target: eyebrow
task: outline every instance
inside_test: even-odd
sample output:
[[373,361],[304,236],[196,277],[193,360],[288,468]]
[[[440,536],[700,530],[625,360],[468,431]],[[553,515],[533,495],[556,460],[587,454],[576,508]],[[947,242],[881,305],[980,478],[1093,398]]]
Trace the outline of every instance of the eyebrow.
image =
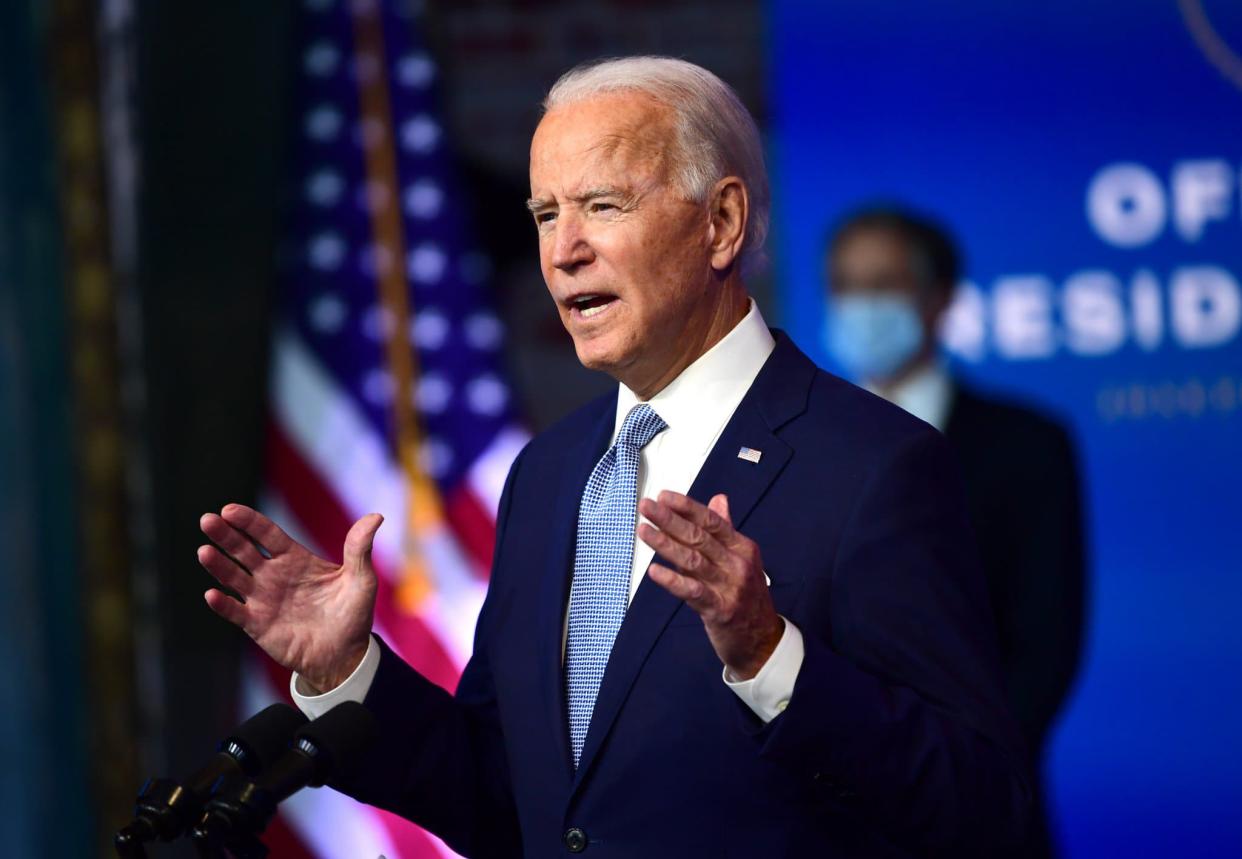
[[[582,203],[603,197],[611,196],[632,197],[632,193],[617,187],[607,186],[598,186],[569,197],[569,202]],[[530,212],[534,213],[555,207],[554,201],[542,198],[533,198],[526,201],[526,207]]]

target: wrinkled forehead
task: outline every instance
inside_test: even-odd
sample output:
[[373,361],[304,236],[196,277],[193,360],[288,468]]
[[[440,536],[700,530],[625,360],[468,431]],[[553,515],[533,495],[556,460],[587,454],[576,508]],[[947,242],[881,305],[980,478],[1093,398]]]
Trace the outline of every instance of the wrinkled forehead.
[[648,176],[658,171],[670,158],[673,147],[673,123],[670,109],[651,98],[637,93],[624,92],[603,94],[555,108],[545,115],[537,128],[531,144],[530,165],[532,187],[538,182],[556,181],[561,184],[572,181],[575,173],[594,173],[602,170],[640,173]]

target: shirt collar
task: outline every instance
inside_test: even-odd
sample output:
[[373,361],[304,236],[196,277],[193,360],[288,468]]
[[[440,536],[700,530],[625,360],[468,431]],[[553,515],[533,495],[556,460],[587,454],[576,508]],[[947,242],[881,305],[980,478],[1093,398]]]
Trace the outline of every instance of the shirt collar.
[[941,431],[945,430],[952,397],[952,382],[944,366],[938,362],[930,362],[897,385],[887,390],[882,390],[869,384],[867,389],[891,402]]
[[[775,346],[775,341],[752,298],[747,314],[728,334],[684,370],[671,382],[646,402],[663,419],[670,429],[702,429],[702,443],[705,450],[711,447]],[[619,384],[613,439],[617,436],[626,416],[633,407],[641,402],[636,394],[624,384]]]

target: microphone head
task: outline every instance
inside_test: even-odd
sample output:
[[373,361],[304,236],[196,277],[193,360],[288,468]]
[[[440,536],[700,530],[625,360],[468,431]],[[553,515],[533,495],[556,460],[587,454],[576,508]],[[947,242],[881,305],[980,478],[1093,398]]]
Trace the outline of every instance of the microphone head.
[[306,724],[295,732],[293,746],[315,761],[315,779],[311,784],[318,786],[328,781],[346,776],[375,741],[377,731],[374,716],[365,706],[356,702],[349,701],[338,705],[320,717]]
[[181,782],[165,779],[147,780],[137,799],[134,821],[115,835],[116,849],[124,856],[142,856],[142,843],[155,839],[172,840],[181,834],[199,814],[212,793],[217,782],[238,779],[244,781],[272,765],[288,748],[294,732],[308,720],[301,713],[284,704],[275,704],[256,714],[236,728],[218,747],[217,753],[207,765]]
[[219,750],[232,756],[247,775],[253,777],[263,770],[271,766],[289,746],[291,738],[298,728],[307,724],[307,718],[299,711],[283,703],[275,703],[259,712],[237,727],[232,734],[221,742]]

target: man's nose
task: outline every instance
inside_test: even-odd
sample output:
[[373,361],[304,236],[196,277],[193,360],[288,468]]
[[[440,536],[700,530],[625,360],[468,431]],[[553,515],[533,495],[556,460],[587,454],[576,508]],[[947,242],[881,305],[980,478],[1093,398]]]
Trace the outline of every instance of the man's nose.
[[581,219],[570,213],[562,213],[555,222],[551,253],[549,260],[553,267],[560,270],[570,272],[592,261],[595,256],[584,231]]

